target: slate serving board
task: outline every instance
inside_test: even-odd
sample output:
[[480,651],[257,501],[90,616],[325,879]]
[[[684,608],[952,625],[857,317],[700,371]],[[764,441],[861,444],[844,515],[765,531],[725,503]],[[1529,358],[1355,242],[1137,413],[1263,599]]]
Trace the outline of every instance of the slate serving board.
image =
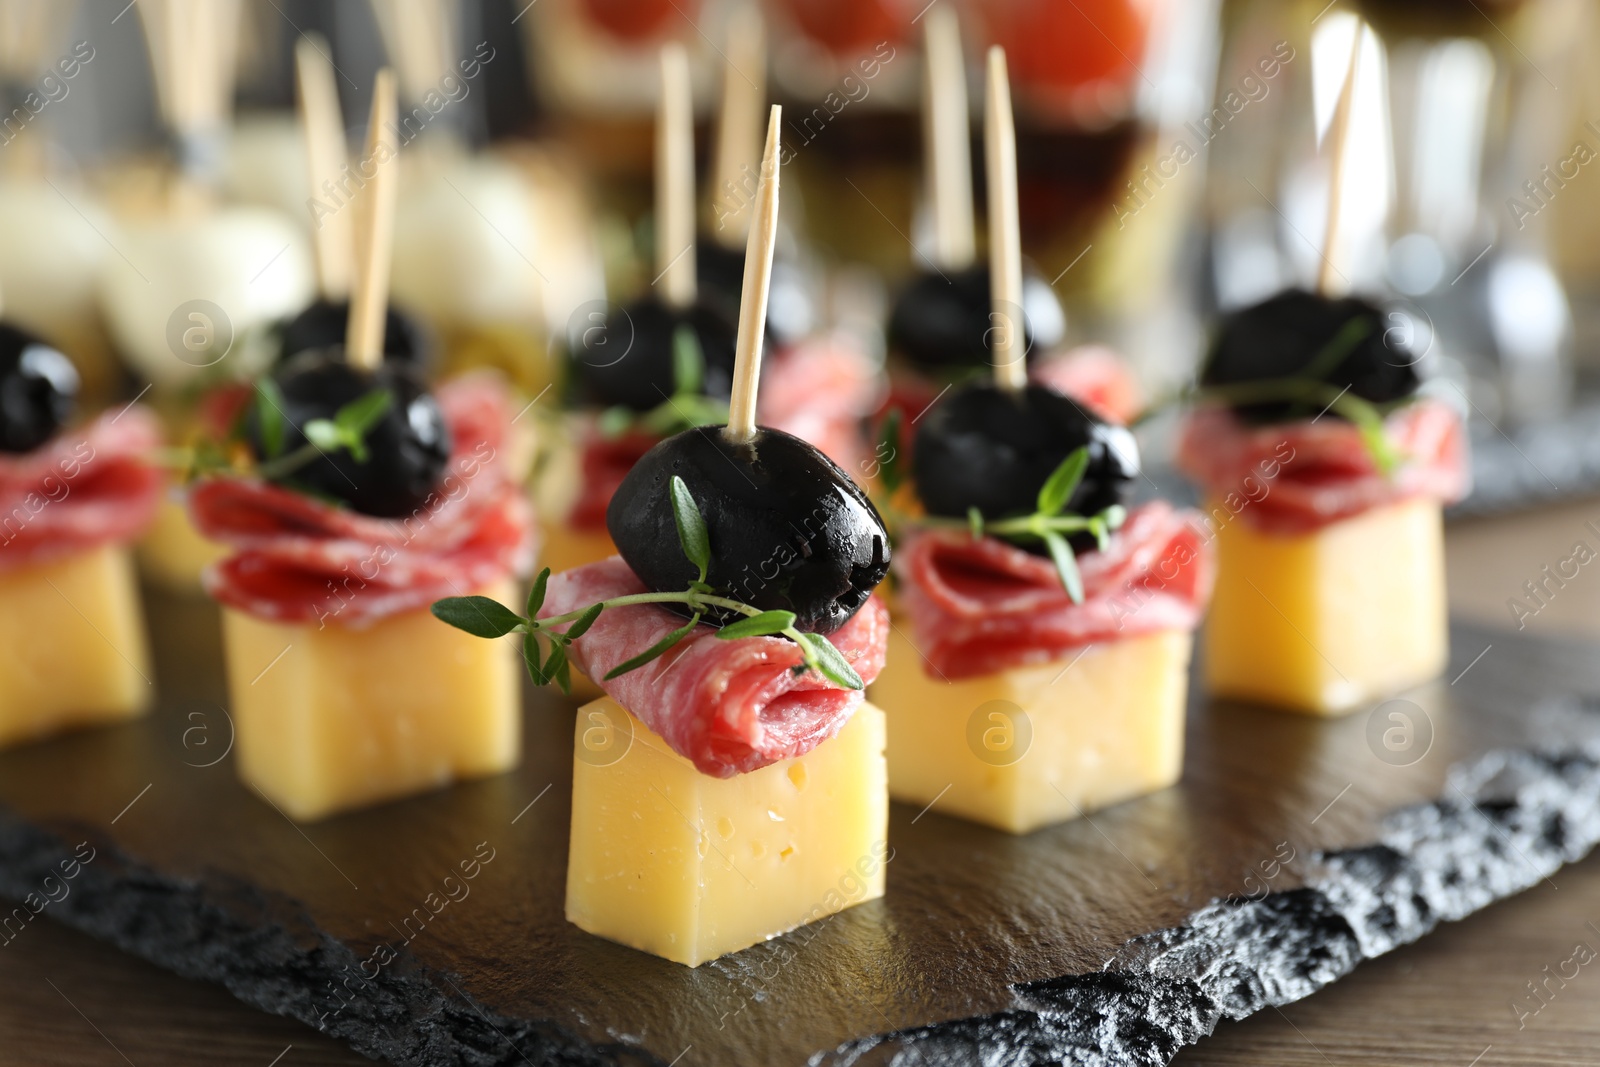
[[316,1025],[366,1054],[400,1064],[759,1064],[1162,1063],[1217,1022],[1305,996],[1370,957],[1531,885],[1600,842],[1600,658],[1589,648],[1457,626],[1450,672],[1398,702],[1332,722],[1192,699],[1185,780],[1174,789],[1019,839],[902,805],[892,807],[888,897],[692,971],[586,935],[562,920],[573,704],[543,693],[529,693],[525,763],[516,773],[301,828],[235,781],[212,608],[151,594],[161,707],[148,721],[64,737],[0,754],[0,895],[15,901],[42,890],[65,858],[89,855],[44,913],[184,975],[224,984],[245,1002]]

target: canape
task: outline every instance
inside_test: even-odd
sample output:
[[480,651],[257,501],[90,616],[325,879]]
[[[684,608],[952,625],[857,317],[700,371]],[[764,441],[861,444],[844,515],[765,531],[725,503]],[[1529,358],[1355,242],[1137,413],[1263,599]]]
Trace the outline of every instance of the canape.
[[1421,395],[1418,356],[1399,345],[1380,308],[1357,298],[1334,299],[1291,290],[1225,320],[1200,376],[1200,406],[1188,416],[1179,445],[1179,465],[1203,488],[1216,534],[1220,568],[1205,641],[1205,678],[1212,692],[1312,714],[1336,715],[1433,677],[1443,669],[1448,654],[1443,569],[1442,506],[1463,496],[1468,485],[1464,426],[1457,412],[1441,400]]
[[873,504],[841,468],[800,438],[755,424],[755,396],[776,213],[779,109],[773,107],[747,256],[748,271],[727,425],[689,428],[651,447],[622,480],[607,509],[607,526],[621,556],[535,580],[524,615],[482,598],[452,598],[433,606],[440,619],[485,638],[521,633],[527,665],[536,682],[570,683],[573,668],[598,681],[606,695],[579,709],[566,904],[567,919],[586,931],[692,966],[882,895],[888,854],[883,718],[861,695],[883,665],[888,611],[872,593],[890,567],[888,535]]
[[0,491],[0,746],[46,735],[67,727],[126,719],[144,713],[152,700],[151,670],[129,546],[153,517],[164,479],[151,460],[160,442],[159,424],[147,410],[134,405],[103,415],[79,431],[68,428],[75,406],[79,379],[69,359],[43,340],[9,325],[0,324]]
[[366,155],[379,161],[367,192],[364,261],[352,302],[348,345],[295,355],[256,383],[252,401],[189,495],[189,509],[201,534],[230,548],[228,556],[205,573],[206,589],[223,605],[224,641],[239,772],[246,782],[292,818],[307,820],[508,769],[519,759],[520,722],[514,646],[482,644],[434,625],[426,606],[447,593],[475,591],[504,596],[532,561],[530,506],[508,460],[513,406],[505,386],[488,374],[459,379],[431,394],[407,364],[383,360],[384,236],[391,210],[393,151],[381,140],[395,109],[392,77],[380,72]]
[[[911,456],[911,505],[896,525],[896,624],[890,663],[871,693],[888,718],[890,792],[895,798],[1019,834],[1171,785],[1181,774],[1190,639],[1210,586],[1212,562],[1201,517],[1158,501],[1127,509],[1140,458],[1134,435],[1048,385],[1027,381],[1017,293],[1022,277],[1011,119],[1003,54],[991,49],[986,107],[994,293],[993,381],[956,386],[929,407],[917,424]],[[898,467],[889,467],[885,485],[898,502]]]

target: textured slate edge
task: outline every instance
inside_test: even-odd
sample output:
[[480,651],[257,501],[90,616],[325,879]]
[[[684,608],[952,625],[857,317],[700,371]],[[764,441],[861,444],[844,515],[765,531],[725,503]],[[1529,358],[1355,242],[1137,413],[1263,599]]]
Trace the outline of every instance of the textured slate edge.
[[812,1057],[811,1064],[832,1067],[1069,1064],[1120,1067],[1167,1064],[1181,1047],[1211,1033],[1217,1022],[1298,1000],[1346,975],[1360,962],[1416,940],[1444,921],[1455,920],[1532,886],[1600,843],[1600,746],[1550,751],[1498,750],[1451,769],[1442,798],[1390,815],[1376,845],[1316,854],[1304,886],[1264,897],[1219,900],[1196,912],[1184,926],[1135,938],[1101,971],[1014,986],[1016,1005],[1009,1011],[860,1039]]
[[[1081,1064],[1114,1067],[1166,1064],[1180,1048],[1210,1033],[1218,1021],[1301,999],[1372,958],[1539,882],[1600,843],[1600,751],[1600,745],[1547,752],[1502,749],[1451,769],[1442,798],[1392,814],[1374,845],[1313,855],[1304,886],[1258,899],[1215,900],[1183,926],[1134,938],[1102,971],[1015,985],[1015,1007],[1004,1012],[858,1039],[809,1060],[828,1067]],[[355,972],[359,959],[353,949],[316,928],[299,904],[229,877],[178,880],[129,860],[93,832],[28,824],[0,806],[0,897],[21,901],[87,836],[99,853],[74,881],[72,894],[45,914],[183,976],[220,984],[249,1005],[314,1025],[366,1055],[402,1064],[653,1065],[666,1061],[624,1044],[594,1045],[556,1023],[511,1019],[491,1012],[464,995],[449,976],[420,967],[404,956],[381,971],[337,1017],[318,1019],[328,986]]]
[[[270,1013],[292,1017],[343,1040],[363,1055],[402,1064],[487,1066],[533,1063],[582,1067],[661,1067],[666,1062],[642,1050],[621,1045],[595,1045],[556,1023],[510,1019],[489,1011],[462,993],[452,977],[420,967],[404,953],[367,982],[359,970],[360,958],[350,947],[317,928],[297,902],[224,875],[209,875],[199,880],[177,879],[131,860],[95,832],[71,825],[44,827],[26,822],[0,805],[0,899],[24,901],[86,838],[97,853],[72,882],[69,896],[46,906],[42,914],[185,977],[222,985],[242,1001]],[[351,981],[360,993],[340,997],[331,986]],[[346,1006],[336,1014],[322,1014],[342,999]],[[29,936],[26,925],[15,936]]]

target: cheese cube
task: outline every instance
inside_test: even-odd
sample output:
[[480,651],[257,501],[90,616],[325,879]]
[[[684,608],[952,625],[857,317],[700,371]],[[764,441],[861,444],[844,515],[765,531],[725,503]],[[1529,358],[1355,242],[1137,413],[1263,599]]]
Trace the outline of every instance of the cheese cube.
[[1059,661],[950,682],[926,672],[923,659],[898,626],[891,633],[887,666],[871,688],[871,698],[884,709],[888,720],[889,789],[894,799],[1020,834],[1167,787],[1180,778],[1183,753],[1188,663],[1193,639],[1187,631],[1162,632],[1089,646]]
[[48,734],[67,727],[129,719],[148,710],[153,694],[149,656],[130,551],[122,546],[106,545],[67,557],[0,573],[0,746]]
[[568,920],[588,932],[692,967],[882,895],[888,854],[883,713],[865,703],[837,735],[804,755],[727,779],[706,776],[607,696],[578,710],[566,909]]
[[1377,508],[1306,534],[1283,536],[1255,530],[1245,514],[1217,531],[1218,575],[1206,628],[1204,659],[1206,682],[1213,693],[1318,715],[1340,714],[1438,675],[1448,659],[1441,505],[1435,500],[1417,499]]
[[606,529],[580,530],[559,522],[546,522],[542,528],[540,546],[540,567],[550,567],[552,573],[559,573],[606,559],[618,553]]
[[[295,820],[305,821],[445,786],[452,781],[500,773],[514,767],[520,756],[519,653],[513,637],[487,642],[439,622],[425,609],[389,617],[364,628],[273,623],[227,608],[223,621],[229,690],[237,738],[235,748],[241,778]],[[503,602],[515,603],[509,582],[483,593]]]
[[204,568],[228,554],[228,547],[204,539],[195,527],[181,498],[170,495],[163,498],[149,527],[138,545],[138,559],[141,571],[150,581],[172,592],[198,594],[202,592],[200,575]]

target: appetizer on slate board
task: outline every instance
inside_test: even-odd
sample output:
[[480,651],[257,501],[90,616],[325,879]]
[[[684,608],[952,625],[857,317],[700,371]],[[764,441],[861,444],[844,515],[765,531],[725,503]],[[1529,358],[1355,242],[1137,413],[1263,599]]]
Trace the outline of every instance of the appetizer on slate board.
[[917,427],[911,472],[922,517],[909,519],[896,545],[897,609],[905,614],[891,638],[890,664],[871,692],[888,717],[891,794],[1019,834],[1170,785],[1181,771],[1188,664],[1192,637],[1207,596],[1213,568],[1202,518],[1157,501],[1126,510],[1140,463],[1131,431],[1100,419],[1052,387],[1027,381],[1014,310],[1022,270],[1015,194],[1015,150],[1003,53],[996,47],[989,56],[986,116],[995,312],[1004,329],[995,336],[995,380],[956,387],[932,407]]
[[134,405],[101,416],[79,433],[67,429],[75,410],[80,379],[68,358],[40,338],[0,322],[0,746],[71,726],[124,719],[143,713],[152,700],[151,673],[130,546],[154,515],[165,479],[149,458],[160,443],[160,426],[152,414]]
[[[566,912],[569,920],[592,933],[692,966],[883,894],[887,820],[883,717],[861,694],[883,665],[888,612],[872,593],[889,569],[888,536],[871,502],[838,466],[798,437],[755,425],[755,399],[777,209],[779,108],[773,106],[751,232],[728,425],[689,428],[655,445],[628,474],[610,503],[606,523],[622,555],[535,581],[525,616],[482,598],[454,598],[433,606],[439,618],[483,637],[523,634],[525,660],[536,681],[567,683],[574,668],[598,680],[606,695],[580,708],[576,736]],[[761,576],[767,562],[776,562],[776,579]]]
[[1457,412],[1439,400],[1419,396],[1418,356],[1396,342],[1379,307],[1360,299],[1333,297],[1342,149],[1361,40],[1359,33],[1329,134],[1334,168],[1318,293],[1290,290],[1224,320],[1199,377],[1200,407],[1188,416],[1179,445],[1178,464],[1203,487],[1216,531],[1219,571],[1205,642],[1205,677],[1212,692],[1315,714],[1337,714],[1438,675],[1448,658],[1441,505],[1464,497],[1468,486],[1465,429]]
[[346,346],[300,353],[257,382],[254,402],[241,418],[233,450],[243,454],[243,470],[222,469],[194,485],[190,510],[202,534],[229,547],[231,554],[206,572],[207,588],[223,605],[226,660],[240,772],[245,781],[291,817],[306,820],[511,768],[519,757],[520,719],[514,646],[479,643],[437,626],[425,609],[448,591],[477,590],[505,596],[532,558],[529,504],[508,458],[512,401],[494,378],[462,378],[431,394],[411,368],[381,357],[396,150],[382,140],[396,111],[393,78],[385,69],[378,76],[363,168],[372,174],[360,198],[362,251]]

